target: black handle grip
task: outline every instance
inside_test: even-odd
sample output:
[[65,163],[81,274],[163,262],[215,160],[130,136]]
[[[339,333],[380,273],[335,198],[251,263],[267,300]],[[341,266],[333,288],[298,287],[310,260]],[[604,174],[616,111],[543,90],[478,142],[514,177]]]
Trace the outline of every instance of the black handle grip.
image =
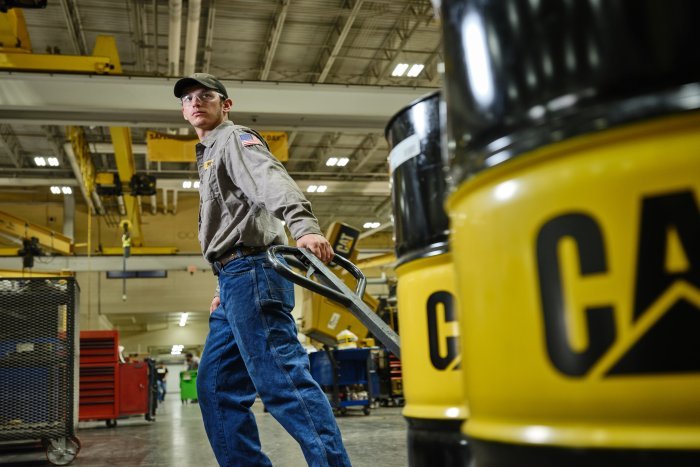
[[[274,245],[267,249],[267,257],[274,269],[284,277],[301,286],[347,306],[351,305],[352,299],[335,289],[313,280],[294,271],[288,266],[281,262],[277,256],[278,254],[284,257],[287,263],[297,268],[307,272],[311,270],[321,280],[333,273],[312,253],[307,249],[281,245]],[[335,256],[333,262],[347,271],[357,280],[355,294],[360,298],[364,296],[366,285],[366,279],[361,270],[348,260],[340,256]]]

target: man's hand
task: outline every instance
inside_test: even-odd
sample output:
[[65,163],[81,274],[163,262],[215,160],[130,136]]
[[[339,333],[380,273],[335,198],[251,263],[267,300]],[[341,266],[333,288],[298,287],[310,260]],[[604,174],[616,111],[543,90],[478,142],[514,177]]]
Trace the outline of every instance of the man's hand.
[[212,314],[220,304],[220,298],[219,296],[215,296],[212,301],[210,307],[210,314]]
[[329,263],[335,255],[331,246],[327,239],[321,235],[315,234],[308,234],[299,238],[296,245],[300,248],[307,248],[318,258],[325,264]]

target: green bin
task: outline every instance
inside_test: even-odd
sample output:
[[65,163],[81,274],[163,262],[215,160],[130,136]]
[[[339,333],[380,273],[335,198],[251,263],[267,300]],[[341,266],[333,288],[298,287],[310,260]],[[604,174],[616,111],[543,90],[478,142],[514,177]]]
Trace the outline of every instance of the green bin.
[[196,386],[197,372],[196,370],[189,370],[185,371],[180,371],[180,393],[181,401],[184,403],[188,401],[197,401],[197,390]]

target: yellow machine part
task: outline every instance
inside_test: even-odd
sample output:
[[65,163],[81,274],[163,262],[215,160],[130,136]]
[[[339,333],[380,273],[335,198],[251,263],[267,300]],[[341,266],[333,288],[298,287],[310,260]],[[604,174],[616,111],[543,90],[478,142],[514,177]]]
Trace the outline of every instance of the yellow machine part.
[[403,389],[406,402],[403,413],[406,417],[437,420],[443,419],[462,420],[467,419],[467,410],[463,391],[462,372],[458,320],[458,302],[455,292],[451,253],[445,253],[440,255],[413,260],[399,266],[396,270],[398,281],[397,290],[403,375]]
[[[367,337],[368,329],[343,306],[329,299],[303,288],[303,295],[301,332],[314,340],[331,345],[335,345],[337,336],[342,330],[349,329],[360,339]],[[363,300],[371,309],[377,310],[379,303],[373,296],[365,293]],[[355,280],[348,273],[340,276],[349,288],[354,290]]]
[[461,185],[446,203],[451,222],[451,244],[455,262],[457,288],[463,312],[460,322],[464,360],[464,382],[470,405],[471,419],[463,425],[465,433],[473,438],[510,443],[593,448],[672,449],[700,449],[700,362],[697,335],[700,324],[700,237],[700,114],[696,113],[656,119],[575,138],[530,152],[475,175]]
[[54,54],[36,54],[32,53],[31,43],[22,11],[18,8],[14,8],[5,13],[0,13],[0,69],[28,70],[39,71],[62,71],[84,73],[122,73],[115,40],[110,36],[97,36],[95,47],[91,56],[85,56]]
[[4,13],[0,13],[0,51],[7,53],[31,53],[31,42],[26,28],[26,24],[22,10],[18,8],[13,8]]

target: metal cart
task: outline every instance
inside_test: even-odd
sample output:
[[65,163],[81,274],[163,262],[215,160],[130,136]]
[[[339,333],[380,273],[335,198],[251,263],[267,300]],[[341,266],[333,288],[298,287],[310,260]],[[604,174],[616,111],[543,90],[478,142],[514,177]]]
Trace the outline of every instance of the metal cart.
[[75,434],[77,422],[77,375],[78,361],[77,318],[79,289],[74,277],[54,278],[7,278],[0,280],[0,447],[14,446],[18,443],[40,441],[46,452],[47,459],[54,465],[68,465],[74,460],[80,449],[80,442]]
[[346,349],[327,349],[309,354],[311,374],[328,396],[335,414],[345,415],[348,407],[360,407],[365,415],[370,415],[370,408],[373,398],[373,391],[371,381],[371,364],[369,348]]

